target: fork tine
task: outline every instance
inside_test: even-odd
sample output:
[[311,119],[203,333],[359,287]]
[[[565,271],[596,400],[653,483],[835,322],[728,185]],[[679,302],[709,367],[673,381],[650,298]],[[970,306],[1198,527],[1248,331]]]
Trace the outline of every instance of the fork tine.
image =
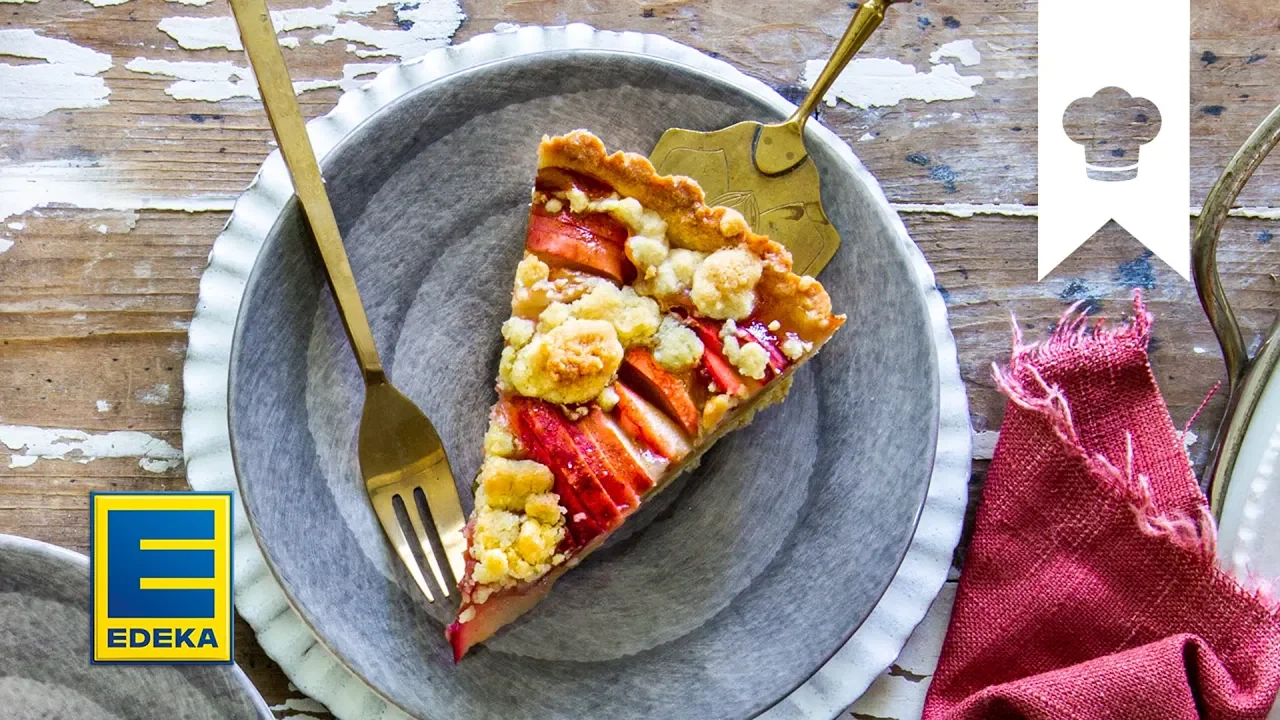
[[[407,496],[402,496],[406,513],[422,551],[423,556],[430,568],[436,583],[442,594],[442,599],[451,596],[450,583],[445,581],[445,575],[442,569],[448,570],[449,566],[442,553],[438,553],[435,546],[440,544],[438,538],[433,545],[428,535],[427,524],[423,522],[421,511],[425,501],[425,495],[420,504],[419,495],[423,495],[421,489],[413,488]],[[430,525],[430,533],[436,533],[434,525]],[[453,577],[451,571],[448,576]]]
[[[400,520],[394,505],[394,494],[387,492],[371,493],[371,502],[387,537],[418,586],[429,602],[434,603],[435,597],[429,588],[408,540],[404,534]],[[412,519],[416,513],[408,513]]]
[[[420,486],[414,490],[414,497],[417,502],[420,516],[423,520],[432,551],[432,555],[439,569],[444,575],[444,581],[441,587],[447,589],[446,595],[450,594],[453,589],[459,588],[461,580],[461,573],[457,572],[449,573],[453,568],[450,554],[445,545],[445,539],[441,533],[439,520],[429,501],[426,488]],[[465,538],[463,542],[465,548]]]
[[[400,526],[405,532],[408,544],[416,560],[416,566],[423,574],[423,581],[431,592],[428,602],[434,606],[446,603],[450,592],[448,587],[441,584],[436,566],[438,556],[432,554],[428,540],[424,538],[421,518],[422,509],[413,507],[416,503],[414,488],[408,487],[394,493]],[[414,548],[415,540],[418,547]]]

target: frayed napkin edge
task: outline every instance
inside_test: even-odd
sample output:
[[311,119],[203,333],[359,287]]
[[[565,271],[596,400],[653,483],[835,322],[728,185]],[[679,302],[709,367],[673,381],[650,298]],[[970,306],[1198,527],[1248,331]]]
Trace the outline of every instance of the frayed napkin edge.
[[1273,616],[1280,616],[1280,580],[1266,579],[1251,573],[1242,579],[1223,566],[1217,554],[1217,525],[1207,505],[1203,503],[1194,515],[1178,510],[1160,512],[1155,506],[1148,477],[1133,472],[1133,442],[1131,434],[1127,434],[1127,454],[1123,469],[1101,454],[1089,452],[1082,444],[1076,431],[1069,402],[1059,387],[1044,380],[1038,367],[1060,355],[1107,343],[1123,343],[1138,346],[1145,352],[1149,341],[1153,317],[1146,308],[1140,291],[1134,291],[1132,322],[1109,326],[1105,318],[1093,322],[1077,302],[1063,313],[1050,337],[1043,342],[1026,344],[1015,317],[1011,317],[1013,347],[1008,365],[1004,368],[992,363],[993,377],[998,389],[1014,404],[1045,419],[1066,450],[1081,460],[1095,477],[1130,504],[1138,530],[1147,536],[1160,538],[1197,557]]

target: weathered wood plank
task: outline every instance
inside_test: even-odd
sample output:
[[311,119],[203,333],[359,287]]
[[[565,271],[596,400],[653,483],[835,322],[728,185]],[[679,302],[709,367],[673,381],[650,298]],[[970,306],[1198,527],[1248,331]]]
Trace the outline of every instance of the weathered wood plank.
[[[25,164],[72,160],[98,164],[77,172],[89,181],[140,194],[233,196],[248,183],[269,148],[269,129],[254,100],[237,98],[215,103],[173,99],[164,92],[174,79],[130,71],[122,65],[135,56],[244,64],[241,54],[223,49],[184,51],[155,26],[165,16],[217,17],[227,13],[223,0],[202,7],[127,4],[98,10],[49,0],[12,9],[9,27],[30,27],[113,55],[117,64],[104,75],[113,92],[106,108],[52,114],[36,120],[5,122],[0,137],[11,160]],[[972,39],[984,59],[964,72],[984,78],[972,99],[930,103],[908,100],[887,108],[823,107],[822,119],[853,146],[882,181],[890,198],[898,202],[1035,203],[1035,4],[1016,0],[992,0],[977,7],[953,1],[898,7],[864,55],[897,59],[927,72],[930,54],[947,41]],[[715,0],[701,3],[567,2],[478,0],[465,4],[470,16],[456,37],[463,40],[500,22],[549,23],[582,20],[610,29],[657,32],[717,54],[793,97],[804,61],[824,57],[851,13],[841,4],[804,0],[788,5],[785,12],[759,4]],[[1191,51],[1197,59],[1193,72],[1193,204],[1203,198],[1228,157],[1269,109],[1280,103],[1280,30],[1252,18],[1249,7],[1264,15],[1260,0],[1233,0],[1199,12]],[[287,56],[297,78],[340,78],[344,64],[360,60],[333,42],[322,45],[306,42],[315,31],[298,31],[303,42]],[[1280,167],[1273,164],[1264,169],[1242,199],[1247,206],[1277,203]],[[326,89],[302,94],[304,112],[314,116],[328,110],[339,93]],[[395,27],[389,7],[362,21],[377,27]]]
[[[185,342],[180,326],[194,305],[198,274],[211,237],[181,247],[190,251],[170,277],[140,282],[163,284],[163,292],[86,293],[86,289],[136,284],[135,259],[152,250],[152,237],[142,231],[153,221],[173,224],[169,233],[198,235],[221,225],[215,214],[192,215],[143,211],[133,232],[106,236],[115,247],[111,261],[100,258],[101,249],[69,255],[76,243],[22,242],[12,250],[25,266],[21,278],[42,277],[43,292],[51,298],[81,297],[56,311],[57,322],[39,321],[40,331],[29,334],[23,329],[31,314],[25,292],[0,295],[0,421],[87,430],[133,429],[163,436],[177,446],[181,394],[180,375]],[[1089,242],[1088,251],[1068,260],[1042,284],[1034,287],[1034,219],[980,216],[962,221],[948,215],[908,214],[908,228],[933,265],[946,296],[973,405],[975,427],[980,430],[997,427],[1003,403],[990,384],[989,364],[1007,355],[1009,311],[1016,310],[1028,340],[1042,334],[1072,302],[1085,300],[1093,312],[1125,316],[1133,288],[1143,288],[1157,319],[1153,359],[1176,420],[1187,419],[1221,373],[1216,346],[1189,284],[1177,277],[1113,225]],[[1280,264],[1280,245],[1259,241],[1276,227],[1272,221],[1233,219],[1224,238],[1223,271],[1245,326],[1255,339],[1270,324],[1279,291],[1271,271]],[[65,210],[59,222],[76,227],[87,225],[82,213],[99,220],[99,212]],[[1207,433],[1218,409],[1212,404],[1200,422]],[[127,308],[113,306],[118,296],[132,299]],[[93,311],[79,320],[72,311],[77,307]],[[99,413],[97,401],[104,401],[109,409]]]
[[[7,424],[33,424],[90,431],[131,430],[149,433],[175,433],[180,425],[182,389],[181,376],[187,338],[178,330],[155,333],[106,334],[56,339],[22,340],[1,340],[4,351],[0,358],[0,420]],[[189,290],[184,299],[194,299]]]
[[[40,219],[38,240],[19,233],[14,248],[0,258],[6,282],[0,285],[0,341],[7,343],[0,364],[0,419],[39,415],[44,425],[89,428],[176,427],[180,411],[180,367],[185,344],[184,329],[194,305],[200,270],[225,214],[141,211],[131,232],[100,234],[91,228],[106,215],[97,211],[61,210]],[[1008,312],[1016,309],[1029,338],[1042,331],[1072,302],[1083,299],[1113,315],[1124,313],[1132,288],[1142,287],[1159,318],[1157,339],[1173,334],[1170,342],[1158,342],[1154,355],[1159,366],[1175,359],[1162,354],[1189,345],[1206,349],[1180,361],[1191,376],[1216,375],[1217,359],[1211,332],[1202,317],[1191,286],[1154,259],[1145,258],[1143,249],[1115,225],[1109,226],[1040,284],[1034,283],[1035,219],[992,216],[959,219],[945,214],[913,213],[906,215],[909,230],[930,261],[947,296],[968,382],[985,388],[986,365],[1008,349]],[[1277,291],[1271,270],[1280,266],[1280,243],[1259,241],[1278,230],[1276,221],[1233,218],[1224,237],[1222,269],[1245,323],[1255,335],[1267,327]],[[133,403],[141,413],[119,425],[120,415],[95,413],[95,402],[101,399],[113,404]],[[144,404],[137,396],[157,385],[167,385],[173,395],[161,403]],[[1178,387],[1170,387],[1172,408],[1198,405],[1199,389],[1182,396]],[[978,418],[996,414],[975,396]],[[1174,381],[1181,366],[1172,365]]]
[[0,257],[0,336],[10,339],[27,338],[75,337],[102,334],[161,333],[182,344],[194,305],[193,295],[213,241],[226,221],[226,212],[195,213],[152,211],[102,211],[63,209],[29,212],[20,223],[23,227],[4,231],[14,245]]

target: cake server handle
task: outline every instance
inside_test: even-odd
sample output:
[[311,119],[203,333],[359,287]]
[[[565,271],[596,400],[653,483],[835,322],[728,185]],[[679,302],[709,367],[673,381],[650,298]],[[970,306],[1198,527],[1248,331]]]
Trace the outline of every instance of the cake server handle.
[[883,21],[888,5],[906,0],[866,0],[855,12],[845,32],[838,42],[821,73],[804,99],[788,119],[782,122],[763,126],[759,131],[754,156],[757,169],[765,175],[776,175],[788,171],[804,160],[807,154],[803,141],[803,127],[835,80]]

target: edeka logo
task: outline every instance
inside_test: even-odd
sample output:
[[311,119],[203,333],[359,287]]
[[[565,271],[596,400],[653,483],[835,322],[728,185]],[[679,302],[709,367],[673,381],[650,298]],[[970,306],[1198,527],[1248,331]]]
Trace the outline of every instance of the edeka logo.
[[228,493],[163,492],[159,493],[91,493],[92,661],[96,663],[232,663],[232,495]]

